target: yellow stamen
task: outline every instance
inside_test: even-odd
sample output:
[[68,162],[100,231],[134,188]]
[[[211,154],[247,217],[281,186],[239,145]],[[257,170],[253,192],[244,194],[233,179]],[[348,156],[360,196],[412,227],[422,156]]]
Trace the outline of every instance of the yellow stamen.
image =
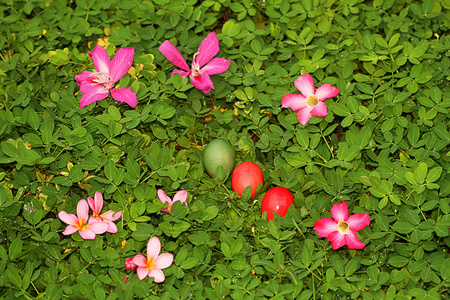
[[343,234],[347,234],[349,231],[349,227],[348,223],[344,222],[345,221],[340,221],[339,223],[338,221],[337,229],[339,232],[339,233]]
[[149,270],[149,271],[153,270],[154,266],[157,264],[155,263],[157,262],[153,261],[152,260],[150,257],[147,262],[147,268],[145,268]]
[[319,100],[317,96],[315,95],[311,95],[307,97],[305,101],[306,105],[310,108],[312,108],[316,106],[319,102]]

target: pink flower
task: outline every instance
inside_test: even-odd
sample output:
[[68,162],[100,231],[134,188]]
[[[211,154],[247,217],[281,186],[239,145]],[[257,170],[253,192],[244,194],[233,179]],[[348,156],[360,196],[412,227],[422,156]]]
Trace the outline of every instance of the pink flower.
[[333,205],[331,209],[331,215],[333,219],[329,218],[323,218],[316,221],[314,225],[314,228],[319,236],[328,238],[326,239],[331,242],[334,250],[346,245],[351,249],[362,249],[366,245],[359,240],[356,231],[361,230],[370,224],[370,216],[367,214],[354,214],[349,217],[348,214],[348,208],[346,202],[342,200],[342,203]]
[[162,189],[158,189],[157,193],[160,200],[164,203],[168,202],[168,206],[167,209],[160,209],[165,212],[170,213],[171,209],[172,206],[175,201],[181,201],[181,203],[183,203],[187,206],[186,200],[187,198],[187,191],[185,190],[181,190],[176,193],[173,198],[173,200],[165,194],[165,193]]
[[175,69],[171,74],[177,73],[184,77],[190,76],[191,83],[198,89],[203,91],[205,94],[210,92],[211,89],[214,89],[214,85],[209,76],[222,73],[228,70],[231,61],[224,58],[213,58],[220,50],[218,37],[215,32],[210,32],[201,43],[197,53],[194,54],[194,56],[191,68],[190,69],[182,55],[176,47],[167,40],[159,47],[159,51],[171,62],[176,66],[183,70]]
[[340,90],[328,84],[322,84],[315,92],[314,81],[310,74],[306,73],[298,78],[294,83],[295,86],[302,94],[286,94],[282,99],[282,107],[286,108],[290,108],[294,111],[297,111],[297,117],[301,125],[305,125],[312,116],[323,117],[327,116],[327,106],[323,101],[339,94]]
[[125,269],[128,270],[134,271],[137,266],[137,265],[134,264],[132,260],[134,259],[132,258],[127,258],[125,262]]
[[116,212],[110,210],[102,214],[101,213],[103,206],[103,195],[99,192],[95,192],[94,199],[88,195],[88,203],[93,212],[91,218],[99,222],[103,222],[107,224],[108,228],[105,232],[116,233],[118,230],[116,224],[113,222],[121,217],[122,211]]
[[78,231],[80,235],[83,239],[95,239],[95,235],[104,233],[108,228],[108,224],[102,222],[98,222],[91,218],[90,218],[88,223],[88,218],[89,208],[86,200],[83,199],[78,202],[77,207],[77,216],[68,213],[64,211],[60,211],[58,215],[59,219],[68,225],[62,234],[66,235],[70,235]]
[[137,274],[139,279],[142,280],[146,277],[154,277],[154,281],[158,283],[162,282],[166,279],[162,270],[168,267],[172,264],[174,259],[172,254],[168,253],[159,254],[161,249],[161,244],[158,237],[156,236],[149,239],[147,246],[147,258],[140,254],[135,255],[132,261],[137,267]]
[[131,87],[126,87],[113,89],[114,85],[126,74],[131,67],[135,52],[134,47],[130,48],[122,48],[117,51],[115,57],[110,61],[108,54],[104,48],[98,45],[96,45],[93,51],[88,52],[88,56],[92,56],[95,68],[95,72],[84,71],[80,74],[75,76],[76,83],[80,86],[80,91],[83,91],[80,103],[80,108],[84,107],[108,97],[109,91],[116,101],[126,103],[134,108],[137,104],[137,98],[136,93],[133,92]]

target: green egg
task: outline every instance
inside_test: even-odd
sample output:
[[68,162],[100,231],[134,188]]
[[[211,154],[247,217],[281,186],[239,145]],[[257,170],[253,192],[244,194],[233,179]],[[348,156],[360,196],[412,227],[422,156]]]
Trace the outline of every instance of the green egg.
[[213,140],[208,144],[204,150],[203,155],[203,162],[206,170],[209,175],[214,178],[216,171],[217,167],[222,166],[225,174],[229,174],[233,170],[236,160],[235,156],[235,152],[231,145],[225,140],[221,138]]

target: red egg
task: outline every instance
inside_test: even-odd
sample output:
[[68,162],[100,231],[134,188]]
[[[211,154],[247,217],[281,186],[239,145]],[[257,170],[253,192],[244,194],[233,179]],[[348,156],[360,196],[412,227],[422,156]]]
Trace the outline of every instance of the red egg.
[[264,177],[260,167],[256,164],[250,161],[246,161],[238,165],[234,170],[232,174],[231,183],[233,191],[237,192],[241,198],[243,192],[246,187],[250,186],[252,190],[251,199],[256,195],[256,191],[258,184],[262,185],[264,181]]
[[292,193],[287,189],[283,187],[274,187],[267,192],[263,198],[261,208],[262,212],[267,212],[267,220],[270,221],[272,220],[274,216],[273,213],[276,213],[283,217],[285,216],[287,212],[289,207],[294,204],[294,199]]

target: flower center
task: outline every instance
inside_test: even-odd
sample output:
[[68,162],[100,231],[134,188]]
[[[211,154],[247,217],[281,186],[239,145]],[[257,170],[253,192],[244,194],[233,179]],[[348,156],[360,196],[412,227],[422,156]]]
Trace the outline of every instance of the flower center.
[[88,224],[84,224],[83,220],[81,219],[79,219],[78,226],[78,230],[83,231],[89,228],[91,226]]
[[343,234],[347,234],[349,231],[349,227],[348,223],[344,222],[345,221],[340,221],[339,223],[338,221],[337,229],[339,233]]
[[311,95],[307,97],[305,101],[306,105],[310,108],[312,108],[316,106],[319,102],[319,100],[317,96],[315,95]]
[[112,89],[114,86],[114,81],[112,77],[108,74],[99,72],[94,72],[89,76],[93,76],[96,77],[93,81],[103,86],[107,89]]
[[194,54],[191,70],[191,76],[194,77],[198,76],[200,71],[200,68],[197,62],[196,61],[196,56],[200,53],[198,52]]
[[151,271],[151,269],[152,271],[155,265],[156,265],[156,261],[152,261],[152,259],[148,259],[147,263],[147,267],[146,268]]

